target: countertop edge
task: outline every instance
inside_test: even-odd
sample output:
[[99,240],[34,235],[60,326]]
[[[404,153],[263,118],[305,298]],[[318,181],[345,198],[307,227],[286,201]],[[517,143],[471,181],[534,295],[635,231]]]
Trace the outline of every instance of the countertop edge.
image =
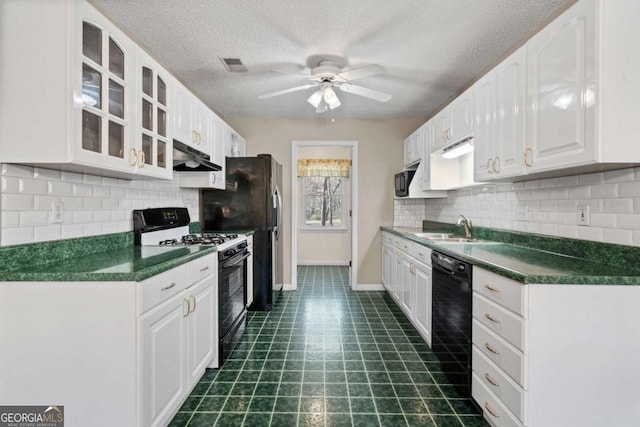
[[[514,280],[523,284],[538,285],[573,285],[628,286],[636,286],[640,285],[640,277],[636,276],[578,276],[573,275],[569,276],[557,275],[528,275],[502,266],[487,262],[481,259],[464,254],[450,247],[446,247],[426,239],[415,236],[410,230],[413,227],[402,227],[380,226],[380,230],[392,233],[401,237],[415,242],[421,245],[446,254],[467,262],[497,274]],[[416,232],[422,232],[422,228],[418,227],[414,227]],[[516,246],[508,243],[502,243],[506,245]],[[603,280],[603,277],[607,277],[607,280]],[[533,251],[537,249],[529,249]]]

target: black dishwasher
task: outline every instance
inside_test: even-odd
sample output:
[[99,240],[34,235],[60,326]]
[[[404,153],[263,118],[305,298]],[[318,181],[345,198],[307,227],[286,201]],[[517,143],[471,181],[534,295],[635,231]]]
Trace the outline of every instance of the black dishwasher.
[[449,381],[462,397],[469,397],[471,393],[471,359],[472,343],[471,338],[472,270],[471,265],[439,252],[432,251],[432,349],[441,363],[442,369]]

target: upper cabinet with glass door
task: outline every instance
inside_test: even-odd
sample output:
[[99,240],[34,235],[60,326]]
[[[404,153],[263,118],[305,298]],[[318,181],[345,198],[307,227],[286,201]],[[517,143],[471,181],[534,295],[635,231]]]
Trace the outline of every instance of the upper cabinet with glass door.
[[136,102],[137,114],[139,118],[137,122],[134,147],[130,149],[132,156],[136,160],[139,173],[146,175],[172,179],[172,122],[170,118],[170,109],[172,92],[169,86],[173,81],[161,66],[149,55],[138,47],[136,77],[137,81]]
[[31,0],[0,2],[0,63],[2,63],[0,103],[0,155],[3,162],[31,164],[54,168],[129,178],[138,176],[138,159],[134,150],[134,99],[136,44],[88,3],[75,0],[47,1]]

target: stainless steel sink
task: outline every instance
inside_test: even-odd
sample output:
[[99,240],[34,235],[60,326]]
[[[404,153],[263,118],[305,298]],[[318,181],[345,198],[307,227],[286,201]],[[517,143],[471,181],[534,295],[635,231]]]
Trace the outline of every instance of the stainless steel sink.
[[446,237],[439,238],[435,238],[429,239],[435,242],[441,242],[462,243],[486,243],[487,241],[474,238],[469,238],[457,236],[444,236]]
[[430,240],[439,239],[443,239],[448,238],[453,236],[452,234],[448,233],[435,233],[422,232],[418,233],[413,233],[416,237],[423,238]]

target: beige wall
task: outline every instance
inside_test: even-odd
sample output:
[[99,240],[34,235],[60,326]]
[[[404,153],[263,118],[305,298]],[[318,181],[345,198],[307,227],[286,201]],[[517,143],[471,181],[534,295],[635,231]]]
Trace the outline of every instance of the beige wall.
[[[247,155],[251,156],[263,153],[271,153],[283,166],[283,187],[285,208],[284,221],[291,225],[291,148],[293,140],[335,141],[358,140],[359,187],[358,196],[358,228],[358,284],[380,284],[380,240],[379,225],[393,225],[393,174],[402,169],[402,141],[424,122],[424,118],[406,119],[337,119],[333,122],[326,118],[312,119],[247,118],[225,117],[226,121],[236,130],[247,139]],[[284,283],[291,283],[291,232],[290,227],[285,227],[283,235],[284,239]]]

